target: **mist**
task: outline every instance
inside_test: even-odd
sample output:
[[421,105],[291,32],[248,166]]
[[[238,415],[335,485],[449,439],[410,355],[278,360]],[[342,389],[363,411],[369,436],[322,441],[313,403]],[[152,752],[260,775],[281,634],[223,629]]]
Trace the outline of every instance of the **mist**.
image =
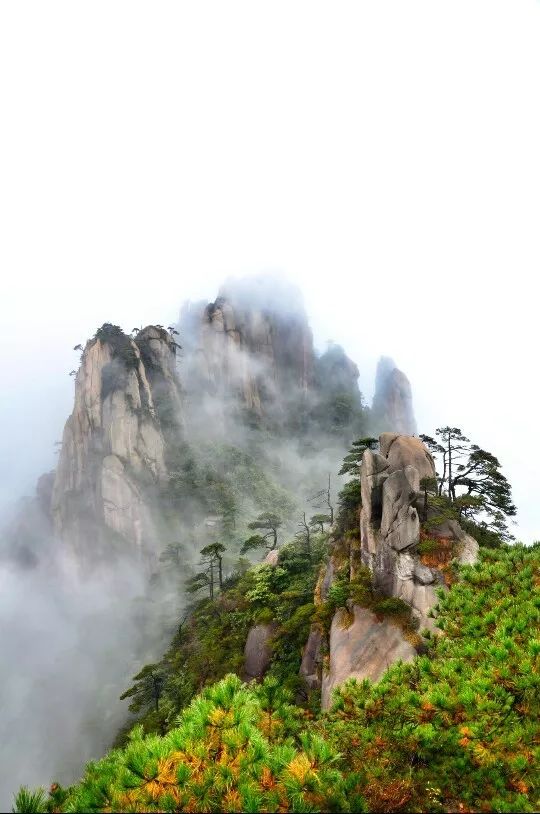
[[144,604],[146,589],[141,574],[125,563],[117,569],[104,568],[83,580],[62,551],[50,546],[47,559],[37,569],[23,570],[0,563],[2,678],[0,689],[0,808],[11,810],[13,795],[21,784],[49,786],[52,782],[69,783],[77,777],[86,761],[100,756],[112,743],[115,732],[127,719],[126,706],[117,700],[120,693],[127,686],[138,665],[159,656],[167,640],[161,616],[147,601],[144,628],[134,610],[133,600],[138,596]]
[[[390,355],[411,382],[418,432],[433,435],[436,427],[450,424],[499,458],[518,509],[515,537],[527,543],[539,537],[540,511],[535,494],[540,443],[537,427],[537,281],[540,258],[537,228],[540,217],[540,110],[538,100],[540,13],[538,3],[499,3],[488,0],[448,7],[423,0],[410,4],[390,0],[384,4],[274,5],[265,9],[246,2],[167,5],[151,10],[126,4],[78,6],[65,2],[0,5],[0,34],[1,102],[6,124],[0,135],[0,188],[2,295],[0,303],[0,528],[18,513],[20,497],[33,495],[38,476],[56,467],[55,445],[72,408],[77,346],[106,321],[123,326],[176,323],[181,302],[213,301],[224,279],[273,271],[290,278],[302,292],[318,352],[331,340],[341,345],[360,371],[359,388],[370,404],[378,357]],[[127,713],[118,696],[159,638],[162,624],[141,639],[135,603],[148,589],[134,564],[83,579],[44,529],[44,554],[33,571],[0,564],[2,790],[0,800],[8,808],[17,785],[74,779],[88,756],[100,755]],[[339,462],[333,439],[321,438],[313,455],[286,440],[264,450],[264,460],[294,493],[297,509]],[[192,440],[198,442],[222,411],[222,401],[205,395],[204,420],[191,415]],[[195,505],[198,527],[177,532],[203,540],[205,519]],[[243,446],[251,444],[242,427],[233,423],[230,437]],[[243,523],[256,508],[246,501]]]
[[[144,664],[160,658],[173,633],[186,598],[182,582],[161,571],[157,587],[150,589],[149,572],[132,558],[119,556],[90,571],[81,571],[68,544],[52,540],[43,521],[42,544],[37,554],[38,567],[23,568],[7,562],[0,566],[2,649],[5,665],[0,695],[2,750],[0,785],[0,802],[8,807],[18,786],[74,782],[87,760],[100,757],[111,745],[120,727],[129,720],[127,705],[118,698]],[[219,379],[223,371],[215,370],[217,388],[200,379],[196,336],[190,334],[190,314],[200,320],[204,304],[181,309],[179,326],[183,348],[176,365],[183,390],[184,435],[197,466],[232,445],[254,455],[258,464],[289,496],[280,542],[294,537],[303,511],[309,515],[317,511],[309,498],[330,480],[333,504],[344,479],[337,475],[348,439],[328,432],[312,420],[305,438],[297,437],[280,424],[302,402],[310,416],[318,406],[316,393],[310,391],[307,404],[298,383],[290,382],[284,391],[277,390],[267,358],[232,347],[228,356],[228,379]],[[62,337],[62,353],[55,357],[60,338],[49,339],[47,374],[49,392],[53,394],[46,414],[17,411],[17,390],[13,393],[4,442],[13,455],[31,428],[36,448],[33,455],[25,456],[20,468],[27,482],[55,466],[54,443],[72,406],[72,380],[66,375],[65,363],[75,355],[63,347],[84,338],[80,326],[74,338]],[[228,283],[228,290],[237,293],[242,308],[271,310],[279,320],[306,319],[300,290],[290,289],[285,275],[254,275],[252,288],[237,289],[235,281]],[[209,513],[206,505],[195,498],[185,501],[170,536],[184,545],[184,578],[193,573],[199,549],[219,535],[220,517]],[[273,436],[252,428],[235,409],[235,396],[246,376],[263,384],[268,399],[267,416],[278,430]],[[225,559],[226,571],[233,568],[248,523],[261,509],[250,495],[240,495],[234,541]],[[2,516],[2,525],[22,507],[14,500],[21,495],[20,480],[5,481],[4,494],[10,497]],[[376,356],[371,357],[360,372],[359,385],[364,396],[372,393]],[[179,309],[175,303],[154,322],[174,325]],[[321,357],[330,330],[319,329],[316,356]],[[132,314],[123,326],[145,324],[140,314]],[[427,397],[413,388],[413,406]],[[31,387],[39,389],[43,378],[38,374]],[[159,568],[157,549],[153,555],[154,571]],[[90,337],[99,325],[95,322],[87,332]],[[208,298],[212,303],[217,294],[215,288]],[[323,317],[314,313],[316,325]]]
[[[222,517],[209,507],[205,492],[170,499],[168,537],[158,536],[159,544],[145,559],[115,548],[96,559],[91,550],[84,558],[68,539],[55,540],[43,501],[32,496],[38,476],[56,465],[53,438],[61,438],[61,427],[72,407],[72,380],[62,369],[47,412],[33,431],[40,453],[26,458],[20,472],[35,481],[21,502],[18,481],[5,482],[9,499],[2,514],[3,539],[0,554],[0,615],[2,622],[3,683],[0,693],[2,752],[0,763],[0,803],[8,808],[19,785],[69,784],[78,778],[87,760],[101,757],[130,717],[126,704],[118,699],[142,666],[159,658],[167,647],[186,601],[184,580],[195,571],[200,548],[222,535]],[[229,574],[238,558],[241,542],[249,535],[248,524],[262,509],[279,511],[283,516],[280,544],[294,537],[304,510],[308,516],[320,509],[312,496],[326,486],[330,474],[330,491],[334,506],[342,479],[336,474],[351,437],[329,433],[314,419],[300,436],[288,424],[300,405],[308,417],[320,406],[316,390],[306,391],[291,369],[286,380],[278,384],[269,357],[231,346],[226,355],[226,378],[220,369],[209,368],[210,379],[201,378],[197,332],[201,323],[201,306],[196,306],[194,322],[190,323],[191,308],[182,307],[179,328],[184,350],[175,364],[182,388],[182,440],[168,439],[204,473],[209,463],[217,474],[230,481],[237,504],[233,534],[229,533],[225,569]],[[299,330],[311,338],[301,293],[281,275],[263,275],[243,282],[229,281],[226,288],[236,300],[238,318],[255,320],[251,329],[258,331],[257,322],[267,312],[296,343]],[[264,501],[237,477],[229,450],[243,451],[266,478]],[[248,380],[264,397],[265,427],[252,426],[238,409],[238,395]],[[182,574],[176,574],[160,565],[159,555],[173,539],[182,545]],[[32,425],[33,413],[25,414],[23,426],[17,427],[15,392],[9,419],[11,450]],[[63,350],[57,360],[51,347],[47,375],[53,380],[60,364],[78,355]],[[139,315],[128,321],[140,325]],[[86,341],[79,328],[76,339]]]

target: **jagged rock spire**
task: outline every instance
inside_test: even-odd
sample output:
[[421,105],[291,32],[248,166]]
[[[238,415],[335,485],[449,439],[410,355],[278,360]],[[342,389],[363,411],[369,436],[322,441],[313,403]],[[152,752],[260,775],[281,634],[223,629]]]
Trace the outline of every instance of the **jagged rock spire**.
[[375,394],[372,406],[372,433],[377,434],[383,432],[392,432],[407,435],[417,435],[417,430],[412,401],[412,394],[410,382],[405,374],[399,370],[391,358],[382,356],[378,363],[376,375]]
[[255,419],[281,423],[289,411],[289,400],[300,400],[312,384],[315,359],[312,334],[298,289],[282,280],[263,275],[253,278],[231,279],[223,286],[214,302],[187,303],[181,311],[179,324],[182,343],[186,350],[182,370],[183,379],[187,392],[196,394],[198,405],[202,401],[208,412],[225,413],[236,409]]

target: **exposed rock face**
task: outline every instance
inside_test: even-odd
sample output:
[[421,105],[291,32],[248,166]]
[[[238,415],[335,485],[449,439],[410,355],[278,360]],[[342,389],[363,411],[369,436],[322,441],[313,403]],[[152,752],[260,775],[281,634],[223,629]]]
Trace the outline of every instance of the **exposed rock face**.
[[262,563],[269,565],[273,567],[277,566],[279,558],[279,549],[271,549],[266,555]]
[[73,412],[66,422],[52,497],[52,513],[56,534],[73,548],[80,563],[98,560],[106,552],[110,555],[117,543],[126,551],[144,557],[150,556],[156,542],[155,531],[149,506],[159,483],[166,480],[164,424],[168,432],[181,427],[180,392],[174,364],[175,346],[167,331],[149,326],[133,340],[112,326],[104,326],[86,346],[75,382],[75,403]]
[[248,681],[255,679],[261,679],[270,665],[272,652],[271,651],[271,639],[274,634],[277,626],[273,624],[260,624],[255,626],[250,629],[247,639],[244,652],[244,661],[243,680]]
[[[323,635],[318,625],[312,624],[308,638],[302,654],[302,659],[299,673],[307,690],[321,689],[321,682],[323,667],[322,652]],[[332,555],[327,564],[321,570],[315,591],[315,604],[317,605],[326,600],[328,592],[334,578],[335,566]]]
[[392,359],[388,357],[381,357],[377,368],[375,393],[372,406],[372,424],[374,433],[391,432],[407,435],[416,435],[417,431],[412,402],[412,395],[410,383],[405,374],[396,367]]
[[309,428],[315,437],[320,433],[341,434],[348,444],[351,437],[366,433],[366,412],[358,385],[359,369],[338,344],[330,343],[324,354],[317,355],[300,293],[294,286],[264,275],[259,277],[228,281],[222,288],[217,299],[211,303],[202,302],[184,305],[180,315],[179,328],[184,351],[182,374],[191,420],[199,418],[204,427],[210,425],[215,432],[227,435],[238,424],[287,432],[295,436],[304,436]]
[[313,625],[310,630],[308,638],[302,654],[302,660],[299,673],[304,682],[305,686],[308,690],[321,689],[321,683],[322,664],[321,649],[323,636],[321,630]]
[[186,390],[203,396],[207,411],[217,411],[221,420],[225,421],[228,409],[238,408],[248,418],[265,419],[271,423],[283,421],[292,403],[300,402],[312,384],[315,358],[312,336],[298,290],[291,286],[262,277],[229,281],[221,290],[215,302],[184,305],[180,318],[180,331],[186,352],[184,370]]
[[321,705],[324,710],[330,706],[332,690],[349,678],[355,678],[360,681],[366,678],[377,682],[390,665],[398,661],[411,661],[416,655],[416,650],[403,636],[401,629],[387,620],[379,621],[372,612],[354,605],[354,620],[350,626],[345,627],[344,612],[339,610],[333,618],[330,634],[330,669],[323,675]]
[[[391,433],[383,433],[380,438],[380,453],[367,450],[363,456],[361,475],[362,506],[360,516],[361,561],[371,569],[374,587],[387,596],[401,599],[410,606],[420,631],[427,629],[436,632],[434,621],[428,614],[437,602],[437,589],[445,586],[443,573],[439,568],[429,567],[422,563],[416,549],[420,539],[420,482],[423,477],[435,477],[435,466],[432,458],[420,439]],[[353,606],[354,622],[348,627],[344,627],[343,611],[336,612],[331,626],[329,664],[322,681],[322,706],[328,708],[332,690],[348,678],[378,680],[387,667],[398,660],[411,660],[417,651],[405,638],[400,627],[388,620],[379,623],[369,610]],[[478,553],[478,544],[454,521],[447,521],[438,534],[452,545],[452,554],[463,564],[475,563]],[[315,641],[311,635],[305,653],[312,653]],[[437,534],[437,528],[429,534]]]
[[[362,506],[360,518],[362,561],[372,569],[374,585],[387,595],[402,599],[409,604],[418,620],[420,630],[425,629],[435,630],[434,621],[427,615],[437,601],[436,589],[445,583],[440,570],[422,565],[414,549],[420,541],[420,521],[418,510],[420,503],[420,479],[435,477],[435,465],[432,457],[419,438],[384,432],[380,437],[380,452],[377,458],[368,450],[364,455],[362,466]],[[445,529],[444,536],[456,541],[455,551],[461,562],[474,561],[478,551],[476,542],[467,536],[456,522]],[[376,460],[378,484],[376,489],[372,474]],[[463,537],[463,544],[456,545]]]
[[385,432],[380,435],[380,453],[387,462],[389,472],[403,469],[407,466],[413,466],[418,472],[419,479],[433,477],[435,473],[435,465],[432,457],[420,438]]
[[363,459],[361,470],[361,485],[362,495],[366,497],[366,502],[363,504],[365,508],[365,516],[369,522],[380,524],[382,516],[383,499],[382,498],[382,491],[384,483],[388,476],[389,463],[385,456],[371,450],[366,450]]

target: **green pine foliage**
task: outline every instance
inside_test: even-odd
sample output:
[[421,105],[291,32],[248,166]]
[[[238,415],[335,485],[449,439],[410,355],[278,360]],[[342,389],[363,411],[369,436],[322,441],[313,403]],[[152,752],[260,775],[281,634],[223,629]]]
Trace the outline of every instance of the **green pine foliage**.
[[520,545],[495,551],[483,550],[478,565],[461,568],[461,579],[440,602],[438,624],[444,634],[431,641],[428,652],[411,664],[398,664],[389,669],[379,684],[348,682],[337,691],[331,713],[318,724],[320,729],[343,754],[344,763],[361,775],[360,785],[371,811],[537,811],[540,803],[540,544],[530,548]]
[[[134,685],[121,696],[131,701],[130,710],[138,715],[145,733],[162,733],[171,725],[177,715],[201,689],[232,672],[240,674],[243,666],[245,644],[249,630],[254,624],[274,622],[276,628],[273,640],[273,662],[269,671],[286,687],[293,691],[298,688],[301,650],[307,638],[314,610],[313,596],[321,561],[327,555],[328,535],[313,535],[311,550],[307,552],[301,540],[297,539],[281,547],[278,567],[263,563],[246,571],[241,561],[234,574],[224,581],[223,591],[212,600],[207,596],[196,604],[177,632],[170,647],[158,665],[146,665],[134,679]],[[123,730],[117,738],[116,745],[124,745],[129,730]]]
[[237,676],[229,675],[217,684],[204,690],[179,717],[174,728],[163,737],[143,735],[142,727],[135,728],[125,749],[114,749],[102,760],[89,764],[81,782],[70,789],[62,807],[62,811],[142,811],[173,812],[177,811],[272,812],[363,811],[362,800],[352,795],[342,772],[335,767],[340,756],[318,734],[300,731],[300,717],[297,708],[291,705],[275,680],[267,680],[260,687],[244,685]]
[[[460,580],[440,600],[436,619],[442,635],[428,639],[427,652],[412,663],[393,665],[378,684],[349,681],[335,692],[332,710],[313,720],[309,713],[291,704],[292,693],[284,687],[281,675],[271,672],[261,684],[244,685],[238,677],[230,674],[203,690],[171,722],[166,735],[144,734],[142,725],[133,728],[126,746],[87,766],[82,782],[67,790],[58,787],[44,807],[41,795],[22,788],[15,802],[15,811],[281,811],[534,812],[540,803],[540,543],[528,548],[520,545],[482,551],[479,564],[460,568]],[[261,567],[250,585],[267,587],[257,592],[256,607],[270,609],[274,598],[284,594],[279,573],[272,584]],[[300,556],[294,549],[288,552],[293,561]],[[282,569],[290,573],[291,565],[286,559]],[[295,611],[303,618],[302,604]]]
[[24,814],[35,814],[46,810],[47,802],[46,792],[42,788],[32,791],[23,785],[15,796],[14,805],[14,811]]
[[181,515],[186,525],[195,524],[204,514],[220,516],[221,520],[220,534],[227,543],[235,542],[246,531],[255,511],[273,515],[278,514],[280,520],[291,521],[296,507],[290,493],[280,485],[274,477],[271,469],[256,455],[231,445],[207,442],[198,444],[196,448],[181,444],[168,450],[168,466],[170,473],[166,488],[161,496],[161,509],[164,515],[173,517]]

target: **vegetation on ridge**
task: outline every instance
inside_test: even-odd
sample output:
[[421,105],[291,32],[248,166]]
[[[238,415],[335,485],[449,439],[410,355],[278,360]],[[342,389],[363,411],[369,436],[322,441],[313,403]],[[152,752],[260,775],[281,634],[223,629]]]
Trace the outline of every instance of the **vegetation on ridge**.
[[[445,540],[428,537],[428,520],[466,518],[448,480],[447,494],[439,485],[424,481],[425,517],[418,554],[438,567],[451,568],[450,591],[439,590],[439,603],[431,612],[442,635],[424,633],[421,654],[411,663],[390,666],[378,684],[349,680],[334,691],[332,709],[322,714],[316,704],[294,705],[302,648],[313,623],[326,632],[336,609],[348,610],[354,604],[371,608],[377,616],[389,616],[420,644],[406,603],[374,592],[370,572],[357,562],[360,458],[363,449],[374,447],[374,438],[357,441],[343,465],[352,478],[339,495],[339,511],[331,534],[313,532],[329,520],[307,523],[305,512],[296,539],[280,548],[278,565],[263,563],[251,569],[242,558],[228,578],[221,570],[225,546],[217,541],[200,550],[212,578],[210,592],[182,622],[169,651],[159,664],[144,667],[124,695],[141,719],[103,759],[89,764],[81,781],[66,790],[54,783],[47,801],[43,792],[21,789],[15,801],[16,811],[186,811],[307,812],[330,811],[417,812],[536,811],[540,804],[540,546],[509,545],[497,536],[497,547],[481,548],[477,565],[457,567]],[[248,631],[256,623],[273,623],[272,662],[263,682],[241,682],[243,651]],[[480,451],[488,469],[481,469],[480,480],[492,478],[496,488],[482,487],[487,500],[499,499],[498,513],[513,516],[509,485],[497,475],[500,466],[491,454]],[[319,569],[333,539],[334,579],[323,602],[317,597]],[[246,525],[265,532],[270,550],[275,546],[280,517],[269,512]],[[179,560],[173,544],[164,553],[164,559]],[[486,540],[492,545],[498,531],[493,525]],[[468,521],[481,528],[481,514]],[[478,448],[468,448],[474,462]]]
[[[437,623],[445,634],[430,641],[429,652],[412,663],[392,666],[378,684],[348,682],[335,692],[332,710],[315,720],[277,693],[278,678],[272,677],[260,686],[243,684],[233,675],[201,693],[179,717],[165,736],[145,735],[136,727],[127,746],[88,766],[83,781],[67,790],[56,788],[47,805],[49,811],[404,811],[536,811],[540,803],[540,548],[538,544],[529,548],[520,545],[482,551],[479,564],[460,568],[461,580],[441,599]],[[27,807],[21,796],[15,804],[18,811],[37,810]]]

